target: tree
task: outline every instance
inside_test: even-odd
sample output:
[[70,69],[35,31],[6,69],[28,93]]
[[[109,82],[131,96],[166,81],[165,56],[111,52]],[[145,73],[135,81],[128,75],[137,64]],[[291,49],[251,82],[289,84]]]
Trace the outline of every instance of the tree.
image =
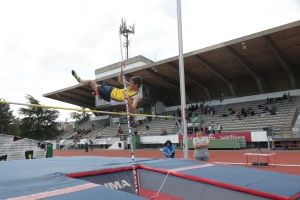
[[10,108],[10,105],[8,104],[0,104],[0,133],[2,134],[8,134],[10,133],[10,129],[12,122],[13,124],[14,118],[13,112]]
[[[70,118],[75,120],[77,125],[79,125],[89,120],[90,118],[90,114],[86,113],[88,112],[82,111],[77,111],[79,112],[74,112],[70,113]],[[85,110],[84,106],[83,108],[82,106],[82,110]]]
[[[59,117],[59,111],[52,109],[37,107],[29,107],[27,108],[21,108],[19,109],[19,113],[24,116],[21,120],[20,129],[20,135],[21,137],[25,137],[33,139],[48,139],[53,138],[60,134],[62,132],[57,129],[58,124],[54,121]],[[28,103],[33,104],[39,104],[39,101],[35,99],[30,95],[26,95],[25,97],[28,101]]]

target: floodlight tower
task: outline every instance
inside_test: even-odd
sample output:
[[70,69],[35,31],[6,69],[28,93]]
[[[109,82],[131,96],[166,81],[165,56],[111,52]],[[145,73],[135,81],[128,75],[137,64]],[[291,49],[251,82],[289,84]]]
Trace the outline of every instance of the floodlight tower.
[[130,41],[128,39],[129,34],[134,34],[135,30],[135,24],[132,25],[134,26],[129,26],[129,29],[126,24],[126,20],[122,18],[121,21],[120,29],[120,33],[126,38],[126,40],[123,44],[123,45],[126,49],[126,59],[128,59],[128,48],[130,44]]

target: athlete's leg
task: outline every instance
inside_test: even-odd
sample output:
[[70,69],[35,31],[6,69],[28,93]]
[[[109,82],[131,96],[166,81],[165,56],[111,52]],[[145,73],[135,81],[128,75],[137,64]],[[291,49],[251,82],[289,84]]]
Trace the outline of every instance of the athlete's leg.
[[72,74],[76,80],[80,83],[85,84],[83,85],[88,85],[93,88],[94,92],[95,90],[97,94],[98,92],[98,85],[92,80],[84,80],[79,77],[75,71],[76,70],[72,70]]
[[80,83],[85,84],[83,85],[88,85],[93,88],[94,91],[97,91],[98,85],[92,80],[86,80],[80,79]]

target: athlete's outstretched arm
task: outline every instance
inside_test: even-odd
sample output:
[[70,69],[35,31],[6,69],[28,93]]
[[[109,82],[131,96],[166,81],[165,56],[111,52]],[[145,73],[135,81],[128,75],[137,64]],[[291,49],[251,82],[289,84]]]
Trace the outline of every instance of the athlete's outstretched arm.
[[[125,66],[125,62],[121,62],[121,68],[118,78],[118,82],[122,84],[123,86],[124,82],[123,84],[123,79],[122,66],[126,67]],[[127,86],[130,84],[127,80],[126,83]]]

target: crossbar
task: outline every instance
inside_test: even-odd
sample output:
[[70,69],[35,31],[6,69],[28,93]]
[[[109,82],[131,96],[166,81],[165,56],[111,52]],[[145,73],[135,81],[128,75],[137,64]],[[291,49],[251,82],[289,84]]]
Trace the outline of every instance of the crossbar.
[[[77,108],[71,108],[55,106],[51,106],[38,104],[34,104],[22,103],[6,101],[0,100],[0,103],[3,104],[7,104],[20,105],[33,107],[50,108],[64,110],[70,110],[86,112],[100,113],[107,114],[112,114],[127,115],[127,113],[117,112],[102,111],[96,110],[88,110]],[[128,115],[133,116],[143,116],[150,117],[167,118],[173,118],[173,116],[154,115],[148,114],[137,114],[131,113]]]

